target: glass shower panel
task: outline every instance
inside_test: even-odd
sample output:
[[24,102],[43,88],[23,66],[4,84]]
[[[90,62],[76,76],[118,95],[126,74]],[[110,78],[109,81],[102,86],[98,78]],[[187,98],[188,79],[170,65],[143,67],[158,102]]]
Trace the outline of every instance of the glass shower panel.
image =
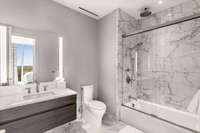
[[175,123],[175,125],[180,125],[186,129],[197,131],[200,131],[200,19],[192,19],[194,20],[187,21],[162,28],[146,32],[123,38],[123,46],[122,51],[123,63],[122,61],[123,68],[122,99],[123,105],[136,110],[171,123]]
[[150,37],[148,33],[143,33],[145,34],[140,34],[126,38],[124,40],[124,46],[123,51],[124,49],[124,57],[123,62],[124,72],[123,77],[124,75],[123,92],[123,103],[126,103],[132,101],[136,99],[140,99],[152,102],[157,102],[157,91],[155,87],[155,78],[153,72],[153,63],[151,62],[155,60],[152,49],[150,48],[155,47],[151,44],[155,44],[156,38],[154,37],[155,38]]
[[192,19],[194,20],[187,21],[151,31],[131,36],[123,39],[123,105],[133,100],[139,99],[153,103],[166,106],[172,108],[183,111],[194,113],[199,113],[194,111],[192,111],[188,108],[195,96],[199,93],[200,98],[200,19]]

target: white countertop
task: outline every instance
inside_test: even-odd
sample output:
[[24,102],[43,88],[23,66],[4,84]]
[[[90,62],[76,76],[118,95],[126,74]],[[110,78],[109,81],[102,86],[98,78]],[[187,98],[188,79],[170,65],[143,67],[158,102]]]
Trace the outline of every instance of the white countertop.
[[53,89],[48,92],[53,92],[54,94],[55,95],[43,96],[39,98],[35,98],[27,100],[24,99],[24,95],[20,94],[13,95],[2,97],[0,97],[0,111],[13,108],[26,105],[37,103],[50,100],[54,99],[68,96],[74,95],[78,94],[76,92],[70,89],[66,88],[67,89]]

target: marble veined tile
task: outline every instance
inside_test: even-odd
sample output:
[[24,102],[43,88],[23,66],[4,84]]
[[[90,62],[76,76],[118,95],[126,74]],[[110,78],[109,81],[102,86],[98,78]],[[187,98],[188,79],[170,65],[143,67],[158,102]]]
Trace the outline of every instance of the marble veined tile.
[[106,115],[103,120],[103,124],[101,128],[95,128],[89,125],[88,123],[84,123],[80,121],[75,121],[70,124],[63,125],[61,126],[46,132],[44,133],[119,133],[119,131],[123,129],[123,128],[127,126],[127,125],[120,121],[114,120],[116,119],[110,116],[111,115]]
[[[120,79],[122,90],[118,92],[122,94],[123,102],[125,103],[129,101],[129,96],[137,97],[148,101],[153,102],[185,111],[188,105],[195,94],[200,88],[200,19],[196,19],[170,26],[136,35],[123,39],[123,41],[119,41],[123,47],[118,50],[122,59],[118,60],[120,65],[119,70],[122,74],[122,78]],[[126,13],[124,18],[122,12],[121,14],[119,23],[120,27],[121,33],[125,31],[134,31],[138,29],[134,26],[142,28],[153,26],[184,17],[200,13],[200,4],[198,0],[192,0],[152,15],[146,19],[135,21],[130,21],[132,18],[127,19],[128,17]],[[137,57],[138,55],[137,64],[137,75],[135,72],[135,54],[137,50]],[[128,75],[132,80],[133,82],[127,83],[126,79]],[[134,25],[131,29],[127,30],[127,25]],[[143,45],[136,47],[140,42]]]

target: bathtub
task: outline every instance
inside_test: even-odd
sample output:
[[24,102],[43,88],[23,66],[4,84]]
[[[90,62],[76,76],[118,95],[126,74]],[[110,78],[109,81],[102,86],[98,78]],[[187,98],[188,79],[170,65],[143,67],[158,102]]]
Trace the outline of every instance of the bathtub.
[[[182,128],[189,131],[196,132],[200,132],[200,116],[190,113],[182,111],[172,108],[157,104],[149,102],[142,100],[132,100],[131,102],[123,104],[121,108],[121,116],[126,115],[124,114],[129,114],[129,118],[132,122],[136,117],[133,115],[131,114],[136,113],[138,113],[137,117],[138,116],[142,113],[144,115],[148,116],[149,118],[153,118],[152,121],[153,123],[153,119],[157,119],[164,122],[174,126],[177,127]],[[121,119],[126,119],[125,117]],[[132,111],[133,113],[130,112]],[[133,117],[132,119],[130,118]],[[150,121],[151,123],[151,120]],[[141,126],[140,127],[141,129]]]

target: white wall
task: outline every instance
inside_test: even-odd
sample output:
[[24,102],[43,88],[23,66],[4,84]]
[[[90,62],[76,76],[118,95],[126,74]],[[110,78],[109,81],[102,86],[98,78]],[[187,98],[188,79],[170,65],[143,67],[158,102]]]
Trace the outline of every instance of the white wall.
[[99,49],[98,54],[99,52],[99,75],[98,94],[98,99],[104,102],[107,106],[107,112],[109,113],[116,114],[116,107],[117,109],[116,102],[116,92],[117,72],[117,24],[117,12],[115,11],[110,14],[106,16],[99,20],[98,25]]
[[73,10],[58,4],[50,0],[0,0],[0,23],[9,24],[14,26],[19,27],[35,30],[55,32],[59,34],[64,37],[64,76],[67,81],[69,87],[75,90],[79,91],[81,85],[90,84],[95,84],[95,93],[97,96],[97,70],[98,72],[97,65],[97,20],[93,19],[79,13]]

